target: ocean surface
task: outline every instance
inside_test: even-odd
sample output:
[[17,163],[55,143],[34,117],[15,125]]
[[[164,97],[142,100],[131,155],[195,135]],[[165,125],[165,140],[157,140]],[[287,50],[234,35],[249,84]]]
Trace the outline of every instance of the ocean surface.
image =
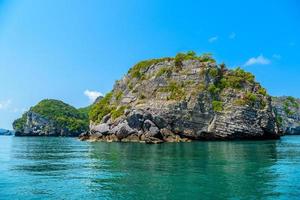
[[15,137],[0,136],[0,199],[18,199],[22,200],[33,199],[133,199],[149,200],[154,199],[189,199],[296,199],[300,199],[300,136],[287,136],[278,141],[246,141],[224,142],[199,142],[172,144],[150,145],[130,143],[95,143],[81,142],[74,138]]

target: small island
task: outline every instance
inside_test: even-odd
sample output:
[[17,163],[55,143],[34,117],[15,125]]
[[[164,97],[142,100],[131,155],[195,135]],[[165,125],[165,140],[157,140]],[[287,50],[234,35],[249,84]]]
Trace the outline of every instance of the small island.
[[281,133],[280,124],[272,105],[272,99],[261,85],[255,81],[254,75],[239,68],[232,70],[227,68],[225,64],[219,64],[208,54],[197,56],[193,51],[185,53],[179,53],[173,58],[164,58],[142,61],[131,68],[126,76],[115,83],[113,90],[97,103],[92,106],[89,114],[90,120],[90,130],[79,137],[83,140],[96,141],[111,141],[156,143],[171,142],[183,142],[195,140],[225,140],[248,139],[278,139]]
[[40,102],[36,105],[30,108],[30,110],[24,113],[21,118],[14,121],[13,126],[15,132],[15,136],[56,136],[73,137],[77,137],[83,132],[88,131],[88,112],[89,108],[77,109],[61,101],[57,100],[49,99],[45,99]]
[[10,136],[14,135],[14,132],[10,130],[2,129],[0,127],[0,136]]

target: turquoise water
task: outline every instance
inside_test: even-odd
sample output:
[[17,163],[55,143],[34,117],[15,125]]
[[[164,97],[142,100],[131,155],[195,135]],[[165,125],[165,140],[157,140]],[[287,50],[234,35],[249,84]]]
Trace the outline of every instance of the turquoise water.
[[290,136],[284,137],[279,141],[255,141],[219,142],[200,142],[173,144],[151,145],[128,143],[93,143],[81,142],[73,138],[19,138],[1,136],[0,141],[0,199],[114,199],[240,199],[300,199],[300,136]]

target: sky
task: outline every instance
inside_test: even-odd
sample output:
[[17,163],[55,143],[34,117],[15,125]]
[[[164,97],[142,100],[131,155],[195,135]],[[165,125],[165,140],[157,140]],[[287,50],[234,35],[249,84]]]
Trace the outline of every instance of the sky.
[[235,0],[220,1],[214,0],[207,1],[195,0],[83,0],[0,0],[0,127],[10,129],[13,120],[19,117],[28,109],[43,99],[48,98],[58,99],[77,107],[83,107],[89,105],[94,98],[111,90],[115,81],[119,79],[137,62],[145,59],[172,56],[179,52],[193,50],[199,54],[207,52],[211,52],[219,63],[224,62],[231,68],[239,66],[255,74],[256,78],[267,90],[270,94],[275,96],[288,95],[300,97],[299,77],[300,69],[300,2],[296,0],[252,0],[245,1]]

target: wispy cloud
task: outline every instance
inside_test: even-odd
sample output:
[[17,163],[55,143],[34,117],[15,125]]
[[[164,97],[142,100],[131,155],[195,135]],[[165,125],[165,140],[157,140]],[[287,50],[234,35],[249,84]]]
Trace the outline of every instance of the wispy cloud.
[[230,33],[229,38],[230,39],[235,39],[236,38],[236,34],[237,33],[234,32]]
[[85,90],[84,93],[84,95],[88,97],[91,103],[92,103],[98,98],[96,97],[102,96],[104,95],[100,92],[96,91]]
[[11,104],[11,100],[10,99],[6,99],[8,100],[0,101],[0,110],[4,110],[8,109]]
[[244,65],[244,66],[259,65],[267,65],[271,63],[271,61],[267,58],[262,55],[257,56],[259,57],[253,57],[248,60]]
[[275,59],[280,60],[281,59],[281,55],[279,54],[274,54],[271,56]]
[[292,47],[296,45],[295,42],[290,42],[289,45],[290,46]]
[[209,44],[210,43],[216,42],[218,40],[218,36],[215,36],[208,39]]

